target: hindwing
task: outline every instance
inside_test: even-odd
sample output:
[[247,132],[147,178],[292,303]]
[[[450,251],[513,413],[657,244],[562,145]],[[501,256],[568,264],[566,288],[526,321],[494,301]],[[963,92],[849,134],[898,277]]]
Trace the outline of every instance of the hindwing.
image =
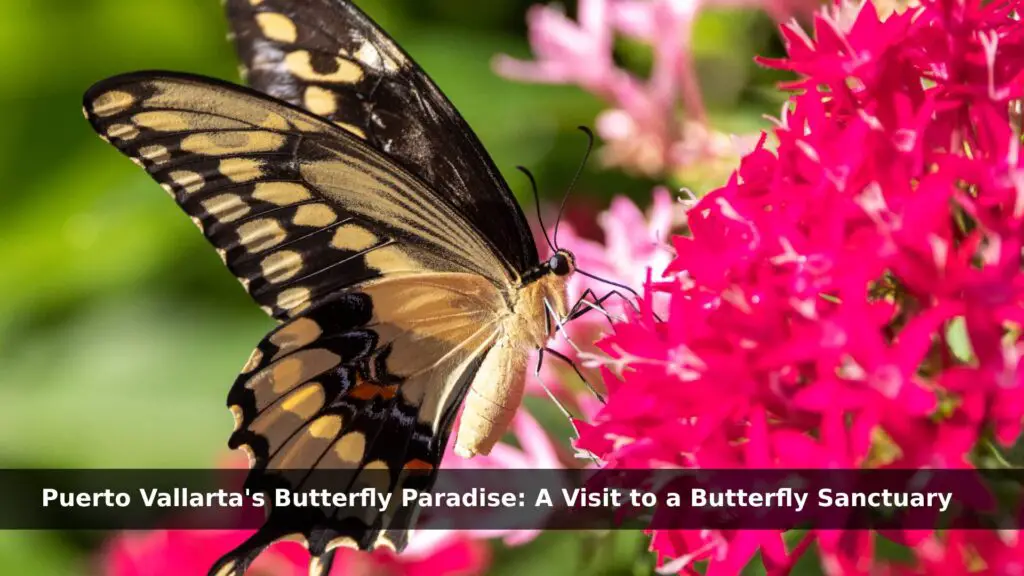
[[538,253],[523,213],[494,164],[471,129],[444,94],[403,49],[357,7],[347,0],[260,0],[226,0],[226,7],[234,42],[244,67],[246,81],[255,89],[301,107],[342,126],[422,179],[480,231],[504,262],[510,275],[515,276],[538,265]]
[[222,560],[210,573],[239,575],[267,545],[282,539],[300,539],[308,545],[314,567],[330,568],[330,552],[341,545],[366,550],[383,546],[401,551],[416,516],[397,506],[403,489],[431,490],[455,416],[466,391],[497,337],[495,309],[502,299],[492,285],[477,275],[443,273],[372,282],[359,292],[343,294],[274,330],[257,346],[229,394],[228,403],[236,418],[236,429],[229,442],[233,448],[245,447],[253,467],[247,486],[263,491],[285,486],[292,494],[323,487],[331,492],[348,493],[370,486],[395,495],[392,506],[382,512],[373,508],[296,510],[271,508],[267,524],[249,540]]

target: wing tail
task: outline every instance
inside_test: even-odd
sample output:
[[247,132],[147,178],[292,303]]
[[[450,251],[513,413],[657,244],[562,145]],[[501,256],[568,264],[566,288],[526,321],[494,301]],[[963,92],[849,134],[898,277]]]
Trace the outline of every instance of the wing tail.
[[209,570],[208,576],[243,576],[253,562],[274,540],[265,526],[241,544],[220,558]]

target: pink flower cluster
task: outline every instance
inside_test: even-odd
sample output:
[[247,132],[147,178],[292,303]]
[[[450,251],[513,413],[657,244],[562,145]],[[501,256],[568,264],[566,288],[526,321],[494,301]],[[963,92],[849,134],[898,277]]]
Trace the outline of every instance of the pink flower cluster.
[[[707,160],[729,155],[735,147],[729,137],[709,127],[690,49],[693,26],[698,12],[706,4],[730,5],[764,5],[775,18],[783,19],[795,12],[806,12],[818,0],[720,0],[708,2],[697,0],[580,0],[576,23],[555,7],[536,5],[527,14],[531,45],[537,60],[526,62],[500,55],[495,61],[495,70],[506,78],[534,82],[577,85],[605,100],[612,107],[600,114],[596,122],[597,133],[607,143],[602,152],[604,163],[652,176]],[[652,45],[654,56],[653,67],[648,78],[641,78],[617,66],[613,59],[613,46],[617,33]]]
[[[176,576],[205,574],[221,555],[239,545],[251,535],[249,531],[219,531],[159,530],[149,532],[124,534],[108,544],[103,560],[103,573],[112,576]],[[331,573],[349,576],[472,576],[482,574],[489,563],[489,551],[485,543],[464,538],[447,538],[433,542],[427,550],[410,550],[400,556],[386,550],[367,553],[344,549],[338,551]],[[273,546],[258,557],[248,572],[255,576],[301,576],[308,574],[309,553],[298,543],[287,542]]]
[[[702,198],[688,213],[689,234],[672,239],[677,254],[664,279],[648,282],[645,293],[670,297],[668,316],[657,322],[648,302],[599,344],[604,353],[591,360],[604,370],[609,399],[590,424],[579,422],[579,447],[599,457],[607,467],[760,468],[952,468],[973,466],[968,454],[981,440],[1009,444],[1020,435],[1024,401],[1022,374],[1024,182],[1020,150],[1021,99],[1024,88],[1024,26],[1016,19],[1022,4],[1016,0],[925,0],[912,9],[880,19],[872,3],[842,5],[815,17],[813,38],[793,24],[782,27],[789,57],[762,63],[800,76],[774,130],[743,161],[727,184]],[[653,533],[652,545],[668,572],[697,573],[693,563],[708,560],[706,575],[735,574],[759,552],[769,574],[785,574],[813,542],[826,574],[860,574],[883,571],[874,558],[873,533],[812,530],[790,549],[777,531],[679,531]],[[1015,573],[1023,564],[1017,532],[934,533],[923,531],[900,536],[916,554],[917,566],[886,566],[892,572],[941,569],[941,573],[963,573],[983,565],[989,573]]]

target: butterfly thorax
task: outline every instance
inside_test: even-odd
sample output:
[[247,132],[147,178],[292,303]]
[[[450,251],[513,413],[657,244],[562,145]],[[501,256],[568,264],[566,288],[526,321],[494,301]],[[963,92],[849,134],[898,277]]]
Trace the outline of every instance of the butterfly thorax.
[[560,321],[567,313],[567,281],[575,267],[571,253],[560,250],[546,262],[522,275],[522,280],[506,294],[509,305],[508,311],[501,319],[496,341],[483,360],[466,396],[462,416],[458,430],[455,453],[467,458],[479,454],[487,455],[511,423],[524,395],[528,357],[531,351],[543,347],[552,335],[555,323],[550,321],[549,314],[555,314]]
[[561,320],[568,312],[567,283],[575,269],[575,260],[571,253],[565,250],[559,250],[550,259],[524,274],[521,283],[515,290],[512,300],[512,314],[507,321],[505,333],[511,343],[530,348],[541,348],[553,334],[555,324],[548,321],[548,313],[555,313]]

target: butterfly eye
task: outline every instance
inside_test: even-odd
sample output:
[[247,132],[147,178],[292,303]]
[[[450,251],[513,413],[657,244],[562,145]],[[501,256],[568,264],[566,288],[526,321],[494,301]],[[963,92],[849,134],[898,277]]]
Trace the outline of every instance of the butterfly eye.
[[571,257],[566,253],[560,251],[550,257],[548,263],[549,268],[555,275],[562,276],[569,274],[572,270]]

